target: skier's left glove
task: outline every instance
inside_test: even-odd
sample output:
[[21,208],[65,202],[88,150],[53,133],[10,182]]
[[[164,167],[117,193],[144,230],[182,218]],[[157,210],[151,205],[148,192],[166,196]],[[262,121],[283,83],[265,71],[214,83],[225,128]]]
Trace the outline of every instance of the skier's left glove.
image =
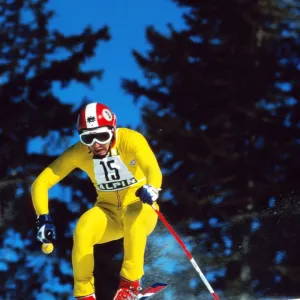
[[37,239],[43,243],[49,243],[53,242],[56,238],[56,230],[51,218],[49,214],[43,214],[39,216],[38,215],[36,223],[37,225]]
[[142,202],[151,205],[158,199],[159,195],[159,190],[148,184],[145,184],[136,191],[136,196],[139,197]]

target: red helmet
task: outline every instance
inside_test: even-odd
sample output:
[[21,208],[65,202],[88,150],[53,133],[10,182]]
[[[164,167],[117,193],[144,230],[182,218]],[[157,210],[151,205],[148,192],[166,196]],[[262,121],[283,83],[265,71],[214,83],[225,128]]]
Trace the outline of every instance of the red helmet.
[[116,118],[115,114],[105,105],[100,103],[93,102],[95,103],[92,103],[88,104],[81,109],[78,116],[78,120],[77,125],[79,133],[80,132],[84,130],[93,129],[105,126],[112,127],[116,130]]

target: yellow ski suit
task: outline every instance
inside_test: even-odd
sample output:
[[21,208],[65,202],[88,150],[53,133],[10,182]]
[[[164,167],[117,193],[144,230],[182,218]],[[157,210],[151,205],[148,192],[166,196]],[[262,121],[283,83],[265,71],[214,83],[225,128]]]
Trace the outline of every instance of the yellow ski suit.
[[147,183],[158,189],[161,187],[162,175],[157,160],[144,136],[136,131],[125,128],[117,128],[115,142],[107,156],[102,159],[94,158],[88,147],[79,142],[69,148],[46,168],[35,180],[31,188],[33,205],[37,215],[48,214],[48,190],[76,168],[85,171],[94,185],[97,193],[97,199],[95,205],[80,217],[76,226],[74,234],[74,241],[72,253],[72,261],[74,276],[74,296],[79,297],[94,293],[94,284],[93,271],[94,267],[93,246],[122,238],[124,239],[124,258],[120,275],[129,280],[135,281],[143,276],[144,256],[147,237],[155,228],[157,220],[157,215],[149,205],[143,203],[135,195],[136,190],[141,186]]

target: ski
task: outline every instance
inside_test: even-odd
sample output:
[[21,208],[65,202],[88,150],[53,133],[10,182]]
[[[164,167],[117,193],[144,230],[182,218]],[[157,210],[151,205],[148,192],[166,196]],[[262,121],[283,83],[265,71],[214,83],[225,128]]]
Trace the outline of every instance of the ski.
[[160,292],[167,287],[167,284],[161,283],[154,283],[154,284],[142,290],[142,292],[138,294],[138,299],[140,300],[144,300],[149,299],[156,295]]

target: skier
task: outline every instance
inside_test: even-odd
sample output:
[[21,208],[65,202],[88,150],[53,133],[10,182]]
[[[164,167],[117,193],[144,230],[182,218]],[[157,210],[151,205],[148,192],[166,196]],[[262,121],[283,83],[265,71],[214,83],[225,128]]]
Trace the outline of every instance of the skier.
[[150,205],[158,207],[156,203],[161,185],[162,175],[156,158],[144,136],[138,132],[127,128],[116,128],[116,116],[106,105],[99,103],[90,103],[80,110],[78,118],[78,129],[80,141],[69,148],[48,166],[41,173],[34,181],[31,189],[33,206],[37,215],[37,239],[43,243],[48,243],[56,240],[56,230],[49,213],[48,202],[48,190],[76,168],[85,171],[95,187],[97,194],[97,198],[93,207],[82,214],[76,225],[73,238],[72,263],[74,278],[74,295],[76,299],[94,300],[95,295],[93,271],[94,267],[93,246],[122,238],[124,242],[124,257],[120,273],[120,282],[114,300],[128,299],[135,300],[141,288],[140,280],[143,275],[144,257],[147,237],[155,228],[157,221],[157,215]]

